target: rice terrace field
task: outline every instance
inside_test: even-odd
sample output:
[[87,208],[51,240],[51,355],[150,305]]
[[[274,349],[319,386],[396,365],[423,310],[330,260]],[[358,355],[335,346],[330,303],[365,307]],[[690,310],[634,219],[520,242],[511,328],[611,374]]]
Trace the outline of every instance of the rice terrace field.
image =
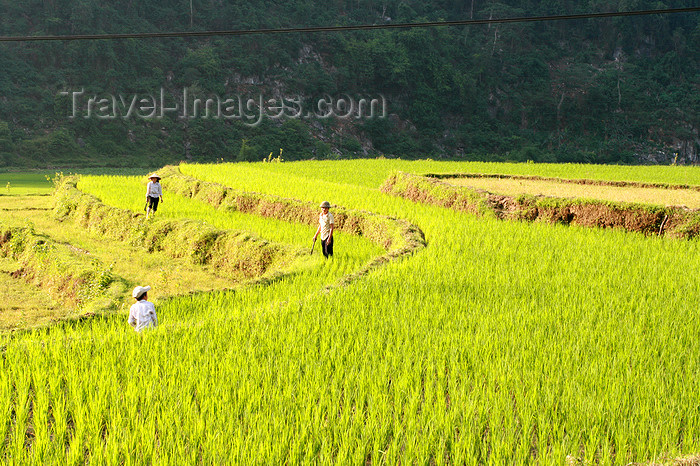
[[[700,195],[700,168],[376,160],[182,165],[162,168],[164,201],[154,219],[144,220],[145,174],[95,174],[45,178],[45,174],[0,174],[0,459],[9,464],[568,464],[700,464],[700,256],[698,204],[665,199],[664,195]],[[585,194],[603,186],[551,182],[550,191],[520,189],[510,178],[490,178],[476,190],[447,181],[463,174],[506,175],[620,183],[615,198]],[[151,284],[160,326],[138,335],[125,323],[135,284]],[[340,225],[332,260],[310,252],[320,201],[330,200]]]

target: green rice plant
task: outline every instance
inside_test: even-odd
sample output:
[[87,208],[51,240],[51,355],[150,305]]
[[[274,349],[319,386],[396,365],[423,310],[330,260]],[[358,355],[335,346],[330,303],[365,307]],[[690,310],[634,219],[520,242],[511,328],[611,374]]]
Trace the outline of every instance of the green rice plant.
[[22,173],[0,172],[0,183],[5,187],[7,195],[15,196],[28,194],[35,195],[46,195],[51,193],[53,186],[48,178],[49,172],[28,172]]
[[[538,289],[543,288],[543,287],[538,286]],[[242,178],[246,178],[246,179],[248,178],[244,177]],[[559,282],[562,283],[564,282]],[[240,177],[239,179],[241,179]],[[495,276],[494,278],[496,278]]]
[[[397,171],[421,175],[432,174],[452,175],[457,174],[473,174],[538,176],[568,179],[586,179],[608,181],[621,181],[675,185],[700,186],[700,168],[692,165],[684,166],[663,166],[655,165],[643,166],[580,164],[516,163],[478,162],[448,162],[428,160],[367,159],[360,160],[286,162],[282,164],[238,163],[240,169],[247,168],[268,173],[285,175],[300,174],[299,178],[330,181],[341,185],[377,188],[385,182],[391,173]],[[227,164],[203,165],[201,171],[214,172],[209,167],[223,168],[222,178],[227,177],[229,186],[247,180],[234,180],[225,174]],[[185,170],[197,170],[196,165],[184,164]]]
[[[14,402],[12,394],[12,386],[9,377],[3,377],[0,381],[0,415],[2,420],[0,422],[0,438],[3,444],[5,443],[11,430],[11,417],[12,407]],[[7,373],[6,361],[4,357],[0,359],[0,369],[2,369],[3,373]],[[2,350],[4,356],[5,349],[3,345]]]

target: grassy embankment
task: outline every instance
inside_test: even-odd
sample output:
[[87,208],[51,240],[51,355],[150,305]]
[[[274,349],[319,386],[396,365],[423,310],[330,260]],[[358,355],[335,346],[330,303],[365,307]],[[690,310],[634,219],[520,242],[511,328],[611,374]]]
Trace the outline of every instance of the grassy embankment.
[[484,176],[477,177],[446,178],[442,180],[451,185],[468,187],[487,191],[492,193],[513,196],[518,196],[523,194],[564,198],[572,198],[618,202],[639,203],[661,206],[683,206],[693,209],[700,209],[700,191],[696,189],[683,188],[673,189],[657,187],[642,187],[633,185],[625,186],[615,186],[585,183],[565,183],[560,181],[522,178]]
[[[4,298],[0,315],[0,330],[28,327],[60,319],[75,317],[79,314],[84,314],[109,309],[114,309],[120,295],[127,293],[124,281],[113,276],[111,266],[105,266],[97,259],[89,256],[86,251],[80,250],[73,246],[55,242],[45,235],[36,233],[31,227],[8,227],[0,224],[0,255],[6,268]],[[42,298],[47,294],[52,298],[45,309],[41,307]],[[15,285],[23,292],[16,296],[12,291]],[[13,279],[11,284],[8,277]],[[21,302],[26,298],[27,302]]]

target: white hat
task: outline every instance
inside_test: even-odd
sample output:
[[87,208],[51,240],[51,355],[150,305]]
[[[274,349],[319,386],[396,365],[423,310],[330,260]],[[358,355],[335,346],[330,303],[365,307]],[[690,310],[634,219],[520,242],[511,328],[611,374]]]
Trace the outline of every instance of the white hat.
[[151,290],[151,286],[138,286],[136,287],[135,287],[132,293],[132,296],[137,299],[139,298],[145,293]]
[[161,179],[161,178],[162,177],[155,172],[148,175],[148,179],[154,178]]

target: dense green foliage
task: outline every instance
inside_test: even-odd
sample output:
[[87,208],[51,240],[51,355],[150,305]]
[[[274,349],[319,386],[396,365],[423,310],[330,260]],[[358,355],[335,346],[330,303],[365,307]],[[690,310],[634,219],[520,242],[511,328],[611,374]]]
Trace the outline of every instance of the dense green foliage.
[[[285,159],[350,157],[383,153],[406,157],[421,156],[511,160],[611,162],[664,161],[697,162],[700,95],[700,14],[671,15],[504,25],[340,33],[261,35],[223,38],[11,43],[0,44],[0,162],[9,165],[73,165],[154,166],[177,160],[259,160],[283,148]],[[19,35],[148,32],[390,23],[652,9],[664,5],[651,0],[570,2],[521,0],[448,2],[388,1],[274,2],[253,1],[232,3],[203,0],[180,0],[166,5],[148,0],[137,2],[1,0],[0,35]],[[308,109],[320,96],[387,97],[391,118],[354,120],[264,120],[258,127],[247,127],[241,120],[203,119],[182,120],[171,114],[157,120],[70,118],[71,100],[58,92],[84,90],[86,96],[158,94],[162,86],[173,99],[185,89],[203,98],[213,95],[253,97],[300,96]]]

